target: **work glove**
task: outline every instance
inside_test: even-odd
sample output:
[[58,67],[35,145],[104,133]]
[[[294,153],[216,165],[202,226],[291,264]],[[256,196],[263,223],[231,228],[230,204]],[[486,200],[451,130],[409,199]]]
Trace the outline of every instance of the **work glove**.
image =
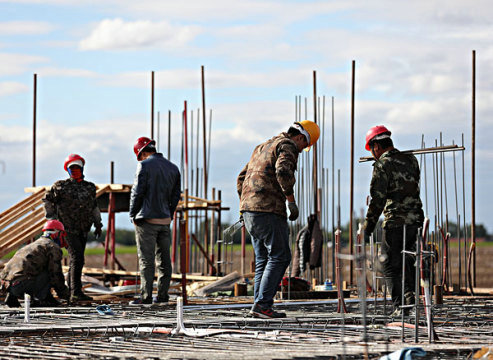
[[97,226],[94,231],[95,238],[97,239],[101,236],[102,230],[102,226]]
[[290,221],[294,221],[298,218],[299,214],[299,212],[296,202],[288,202],[288,208],[290,213],[289,218]]

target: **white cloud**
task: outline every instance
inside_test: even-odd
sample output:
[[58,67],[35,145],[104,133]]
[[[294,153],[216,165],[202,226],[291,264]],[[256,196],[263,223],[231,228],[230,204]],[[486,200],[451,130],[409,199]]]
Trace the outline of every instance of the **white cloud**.
[[0,82],[0,97],[3,96],[13,95],[14,94],[26,92],[30,89],[23,83],[8,81],[5,82]]
[[41,56],[19,54],[9,53],[0,53],[0,64],[3,64],[0,67],[0,76],[5,76],[18,75],[31,70],[35,64],[44,63],[48,62],[50,60],[48,58]]
[[96,26],[88,37],[80,41],[79,46],[80,50],[123,50],[145,48],[154,46],[167,47],[177,47],[182,46],[193,40],[193,39],[199,32],[198,27],[192,26],[174,26],[165,21],[157,22],[152,22],[147,20],[131,21],[127,22],[119,18],[114,19],[106,19],[102,21]]
[[48,22],[36,21],[9,21],[7,22],[0,22],[0,36],[13,35],[35,35],[46,34],[52,32],[56,28],[54,24]]

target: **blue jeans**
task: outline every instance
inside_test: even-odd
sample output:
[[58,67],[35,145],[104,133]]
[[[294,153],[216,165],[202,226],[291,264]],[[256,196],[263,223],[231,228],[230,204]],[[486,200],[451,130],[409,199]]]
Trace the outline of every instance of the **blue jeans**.
[[255,271],[254,302],[264,308],[271,308],[273,304],[273,300],[285,272],[291,261],[291,253],[289,243],[289,230],[287,219],[279,215],[273,213],[257,212],[244,212],[243,216],[246,228],[252,238],[252,242],[255,253]]

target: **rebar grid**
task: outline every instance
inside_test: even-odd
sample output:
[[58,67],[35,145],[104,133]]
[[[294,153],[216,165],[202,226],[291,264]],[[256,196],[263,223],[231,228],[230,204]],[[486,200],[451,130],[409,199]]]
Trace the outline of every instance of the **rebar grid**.
[[[358,358],[366,345],[371,358],[403,347],[401,340],[402,327],[399,318],[394,321],[383,314],[383,300],[367,300],[368,311],[366,321],[367,343],[363,342],[364,318],[358,311],[359,302],[347,302],[349,314],[340,314],[336,312],[337,303],[329,301],[311,304],[294,302],[279,304],[288,313],[285,319],[263,320],[246,317],[250,304],[190,306],[185,311],[185,322],[188,329],[224,329],[223,333],[199,338],[193,337],[171,336],[170,332],[176,325],[176,312],[174,306],[152,306],[144,308],[137,308],[113,303],[114,316],[101,316],[92,308],[55,308],[33,309],[30,324],[23,324],[23,310],[0,309],[0,359],[24,358],[65,359],[81,358],[108,359],[126,358],[141,359],[184,357],[205,358],[252,358],[267,357],[286,358],[303,357],[344,358],[351,359]],[[477,298],[445,298],[445,305],[434,307],[434,322],[438,340],[433,344],[427,344],[426,325],[424,318],[419,324],[419,345],[435,356],[454,358],[460,357],[493,342],[493,301],[491,297]],[[407,318],[405,330],[407,342],[414,338],[413,318]]]

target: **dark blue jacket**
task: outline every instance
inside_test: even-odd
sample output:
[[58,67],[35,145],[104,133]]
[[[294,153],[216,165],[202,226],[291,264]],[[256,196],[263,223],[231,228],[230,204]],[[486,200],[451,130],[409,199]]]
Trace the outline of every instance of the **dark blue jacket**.
[[176,165],[165,159],[161,153],[154,153],[145,160],[142,161],[138,164],[131,193],[129,215],[132,220],[156,218],[159,219],[173,217],[174,212],[181,196],[181,175]]

